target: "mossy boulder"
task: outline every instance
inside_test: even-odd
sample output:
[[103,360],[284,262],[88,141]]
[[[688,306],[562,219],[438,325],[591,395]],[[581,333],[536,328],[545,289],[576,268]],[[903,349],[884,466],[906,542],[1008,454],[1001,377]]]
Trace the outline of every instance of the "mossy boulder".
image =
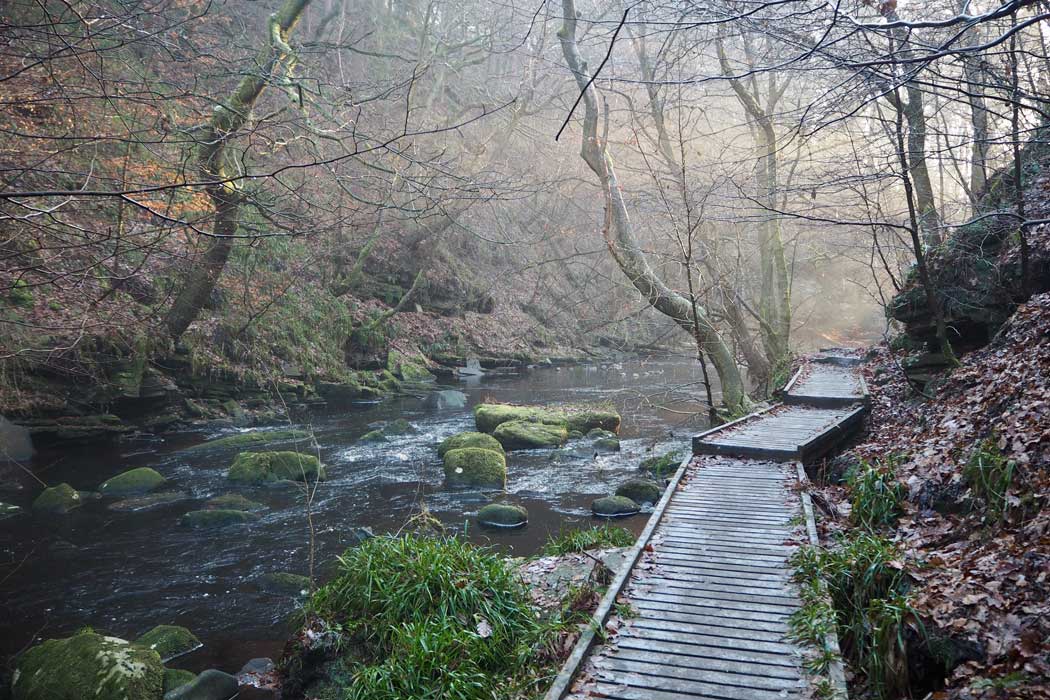
[[399,418],[389,423],[382,428],[382,434],[388,436],[395,436],[418,433],[418,429],[405,419]]
[[268,592],[298,597],[309,593],[312,587],[312,583],[309,577],[288,572],[271,572],[263,575],[259,580],[260,587]]
[[605,452],[619,452],[621,448],[620,442],[617,437],[604,437],[598,439],[593,442],[593,446],[596,451]]
[[387,370],[405,382],[414,383],[435,381],[435,377],[427,368],[427,359],[420,354],[409,354],[394,350],[389,350],[387,360]]
[[592,504],[592,511],[594,515],[608,518],[629,516],[640,512],[640,507],[635,501],[623,496],[615,495],[597,499]]
[[616,490],[615,495],[628,498],[638,504],[655,503],[661,498],[664,489],[659,484],[654,481],[646,479],[631,479],[624,483]]
[[493,450],[502,454],[505,451],[499,441],[490,435],[478,432],[464,432],[450,436],[440,443],[437,449],[439,456],[443,457],[450,450],[469,447]]
[[468,486],[504,488],[506,480],[506,461],[504,455],[492,450],[470,447],[450,450],[444,455],[444,470],[447,483],[452,486]]
[[155,651],[164,662],[199,648],[203,645],[190,630],[182,626],[170,625],[158,625],[134,641],[136,645]]
[[660,479],[668,477],[676,471],[682,458],[680,451],[671,451],[658,456],[651,457],[642,461],[639,466],[640,471],[647,472],[655,478]]
[[63,514],[67,513],[83,504],[84,500],[80,493],[67,483],[63,483],[56,486],[47,488],[35,499],[32,505],[33,510],[40,513]]
[[564,424],[552,424],[520,420],[502,422],[492,434],[506,450],[549,448],[562,446],[568,440],[568,430]]
[[608,438],[618,438],[617,433],[597,427],[590,430],[586,433],[586,437],[593,440]]
[[307,431],[292,429],[285,430],[259,431],[250,431],[211,440],[189,448],[191,450],[199,450],[217,448],[229,449],[234,448],[244,449],[251,447],[256,447],[281,442],[296,441],[305,443],[312,438],[312,434]]
[[379,443],[386,442],[387,439],[382,430],[372,430],[358,438],[357,442],[362,443]]
[[575,430],[585,433],[597,428],[618,434],[621,422],[621,416],[615,411],[603,409],[580,409],[576,410],[570,409],[567,415],[567,422],[569,430]]
[[493,433],[500,424],[513,421],[524,421],[567,426],[566,416],[559,412],[539,407],[519,406],[504,404],[480,404],[474,408],[476,428],[483,433]]
[[183,515],[180,521],[181,526],[197,529],[208,529],[248,523],[258,520],[259,516],[251,512],[229,509],[212,509],[206,510],[191,511]]
[[163,678],[163,692],[166,694],[176,689],[186,685],[194,681],[198,677],[192,672],[181,669],[177,669],[165,668]]
[[261,503],[251,500],[240,494],[225,494],[220,496],[214,497],[206,501],[204,505],[206,509],[225,509],[245,511],[249,512],[254,511],[265,510],[267,506]]
[[166,484],[166,479],[154,469],[147,467],[140,467],[122,473],[107,480],[100,485],[98,490],[104,496],[120,497],[143,494],[156,490]]
[[491,527],[508,528],[517,528],[526,525],[528,520],[528,513],[524,507],[508,504],[493,503],[487,505],[480,509],[477,518],[480,524]]
[[277,452],[247,452],[239,454],[231,466],[227,476],[232,481],[240,483],[258,484],[284,480],[299,481],[308,481],[325,480],[325,468],[317,458],[309,454],[287,451]]
[[0,501],[0,520],[4,520],[19,515],[23,512],[22,508],[16,505]]
[[89,630],[84,630],[69,638],[48,640],[32,648],[19,658],[12,679],[12,700],[158,700],[162,697],[164,669],[160,657],[156,652],[113,637],[106,637]]

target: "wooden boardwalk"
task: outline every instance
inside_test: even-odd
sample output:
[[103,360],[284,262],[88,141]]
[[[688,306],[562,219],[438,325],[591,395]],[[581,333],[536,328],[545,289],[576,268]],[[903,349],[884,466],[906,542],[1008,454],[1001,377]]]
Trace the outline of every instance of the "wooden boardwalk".
[[[805,477],[800,461],[827,451],[858,425],[866,408],[866,389],[848,362],[826,362],[797,374],[785,393],[794,390],[797,402],[773,407],[694,437],[694,457],[683,462],[627,560],[627,568],[617,576],[545,700],[605,698],[620,700],[790,700],[807,696],[807,680],[802,667],[803,651],[786,638],[789,616],[800,606],[787,559],[800,543],[810,539],[798,523],[805,510],[796,485]],[[605,625],[616,601],[630,606],[631,612],[605,643],[595,643],[594,629]],[[821,399],[843,400],[839,405]]]

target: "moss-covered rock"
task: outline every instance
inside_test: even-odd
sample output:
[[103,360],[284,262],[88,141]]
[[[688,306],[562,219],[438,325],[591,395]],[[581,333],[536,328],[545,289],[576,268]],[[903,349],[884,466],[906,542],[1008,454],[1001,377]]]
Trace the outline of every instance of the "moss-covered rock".
[[158,625],[134,641],[136,645],[155,651],[165,662],[171,659],[189,652],[201,647],[202,644],[189,629],[181,626],[171,625]]
[[639,466],[640,471],[647,472],[655,478],[660,479],[668,477],[676,471],[682,458],[680,451],[671,451],[661,455],[648,458],[642,461]]
[[492,434],[506,450],[549,448],[562,446],[568,440],[568,431],[564,424],[554,424],[526,421],[508,421],[500,424]]
[[418,432],[417,428],[405,419],[399,418],[389,423],[382,428],[382,433],[387,436],[396,436],[409,434],[413,434]]
[[311,579],[307,576],[286,572],[271,572],[263,575],[259,580],[259,584],[262,589],[272,593],[276,593],[295,597],[308,594],[312,587]]
[[490,435],[478,432],[464,432],[450,436],[440,443],[437,449],[439,456],[443,457],[450,450],[470,447],[493,450],[502,454],[505,451],[499,441]]
[[629,498],[617,495],[600,498],[596,500],[592,503],[592,511],[596,516],[609,518],[616,517],[621,517],[635,514],[640,511],[640,506],[634,501]]
[[194,681],[197,676],[192,672],[186,670],[165,668],[163,678],[163,692],[166,694],[176,689],[186,685]]
[[194,680],[175,689],[165,696],[163,700],[227,700],[234,697],[238,694],[238,681],[234,676],[215,669],[207,669],[199,674]]
[[282,480],[303,481],[325,480],[325,468],[316,457],[307,454],[288,451],[276,452],[247,452],[239,454],[232,464],[227,477],[234,482],[255,484],[273,482]]
[[391,349],[388,353],[387,362],[387,369],[395,376],[406,382],[414,383],[435,381],[435,377],[427,368],[427,359],[420,354],[410,354]]
[[240,494],[225,494],[220,496],[214,497],[206,501],[204,505],[206,509],[224,509],[246,511],[250,512],[264,510],[268,507],[261,503],[251,500]]
[[605,452],[619,452],[621,448],[620,442],[617,437],[604,437],[598,439],[593,442],[593,447],[596,451]]
[[567,415],[568,429],[586,433],[596,428],[618,433],[621,421],[620,415],[615,411],[603,409],[584,409],[574,410],[570,409]]
[[154,651],[137,646],[120,639],[102,636],[90,630],[84,630],[69,638],[48,640],[28,651],[19,658],[12,679],[12,700],[159,700],[163,692],[163,666],[159,655]]
[[286,430],[258,431],[250,431],[211,440],[189,448],[191,450],[199,450],[217,448],[227,449],[236,448],[242,449],[266,445],[274,443],[293,441],[307,443],[312,437],[310,432],[301,430],[290,429]]
[[197,529],[208,529],[248,523],[259,519],[258,515],[245,511],[226,509],[213,509],[207,510],[190,511],[182,516],[180,522],[181,526]]
[[506,480],[506,461],[504,455],[492,450],[477,448],[461,448],[447,451],[444,457],[444,470],[447,483],[452,486],[470,486],[504,488]]
[[597,427],[590,430],[586,433],[586,437],[593,440],[608,438],[618,438],[617,433]]
[[32,507],[35,512],[43,513],[64,514],[82,505],[84,500],[80,493],[67,483],[63,483],[46,489],[33,501]]
[[524,421],[567,426],[567,419],[561,412],[539,407],[519,406],[504,404],[480,404],[474,408],[476,428],[483,433],[493,433],[499,425],[506,422],[515,421]]
[[509,504],[494,503],[487,505],[480,509],[477,518],[479,523],[486,526],[505,528],[515,528],[525,526],[528,520],[528,514],[525,508]]
[[358,438],[357,442],[364,443],[379,443],[386,442],[387,439],[382,430],[372,430]]
[[4,520],[21,514],[24,510],[22,508],[16,505],[0,501],[0,520]]
[[147,467],[140,467],[122,473],[107,480],[100,485],[98,490],[104,496],[120,497],[147,493],[162,487],[166,482],[165,478],[154,469]]
[[624,483],[616,490],[615,495],[626,497],[639,504],[656,503],[661,497],[663,493],[663,488],[654,481],[646,479],[631,479]]

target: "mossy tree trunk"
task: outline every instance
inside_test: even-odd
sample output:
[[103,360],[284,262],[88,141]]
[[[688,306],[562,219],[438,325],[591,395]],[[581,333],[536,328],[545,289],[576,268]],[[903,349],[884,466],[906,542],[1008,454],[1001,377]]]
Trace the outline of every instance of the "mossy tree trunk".
[[731,351],[711,322],[703,308],[693,305],[687,298],[671,289],[652,269],[645,254],[634,237],[620,182],[605,144],[599,138],[597,133],[598,111],[596,94],[590,83],[588,68],[579,51],[576,41],[576,11],[574,0],[562,0],[564,20],[558,34],[564,58],[576,81],[585,108],[580,156],[599,180],[605,204],[605,222],[603,236],[609,252],[624,274],[651,306],[667,316],[687,332],[698,335],[702,351],[712,362],[721,381],[724,406],[734,414],[746,410],[749,402],[739,368]]
[[258,99],[284,62],[294,53],[286,40],[311,0],[287,0],[278,12],[270,16],[267,45],[256,58],[256,69],[244,77],[225,103],[216,107],[213,117],[204,128],[197,160],[200,178],[208,183],[206,190],[215,209],[215,216],[206,250],[181,280],[178,293],[165,319],[165,324],[172,339],[177,341],[196,318],[211,294],[227,263],[236,237],[243,195],[236,183],[231,181],[226,162],[228,157],[226,147],[232,136],[245,126]]

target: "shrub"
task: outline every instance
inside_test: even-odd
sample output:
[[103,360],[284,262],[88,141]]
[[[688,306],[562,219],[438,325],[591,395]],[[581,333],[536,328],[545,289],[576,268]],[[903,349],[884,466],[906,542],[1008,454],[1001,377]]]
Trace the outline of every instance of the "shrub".
[[1008,492],[1013,480],[1015,464],[1004,456],[993,439],[986,439],[978,444],[963,469],[963,475],[975,496],[985,503],[985,518],[989,523],[1003,520],[1008,513]]
[[874,532],[892,526],[901,515],[901,506],[906,490],[905,486],[896,480],[896,470],[897,458],[890,457],[883,463],[869,463],[862,460],[857,469],[848,475],[847,482],[850,492],[851,509],[850,518],[854,524],[870,532]]

